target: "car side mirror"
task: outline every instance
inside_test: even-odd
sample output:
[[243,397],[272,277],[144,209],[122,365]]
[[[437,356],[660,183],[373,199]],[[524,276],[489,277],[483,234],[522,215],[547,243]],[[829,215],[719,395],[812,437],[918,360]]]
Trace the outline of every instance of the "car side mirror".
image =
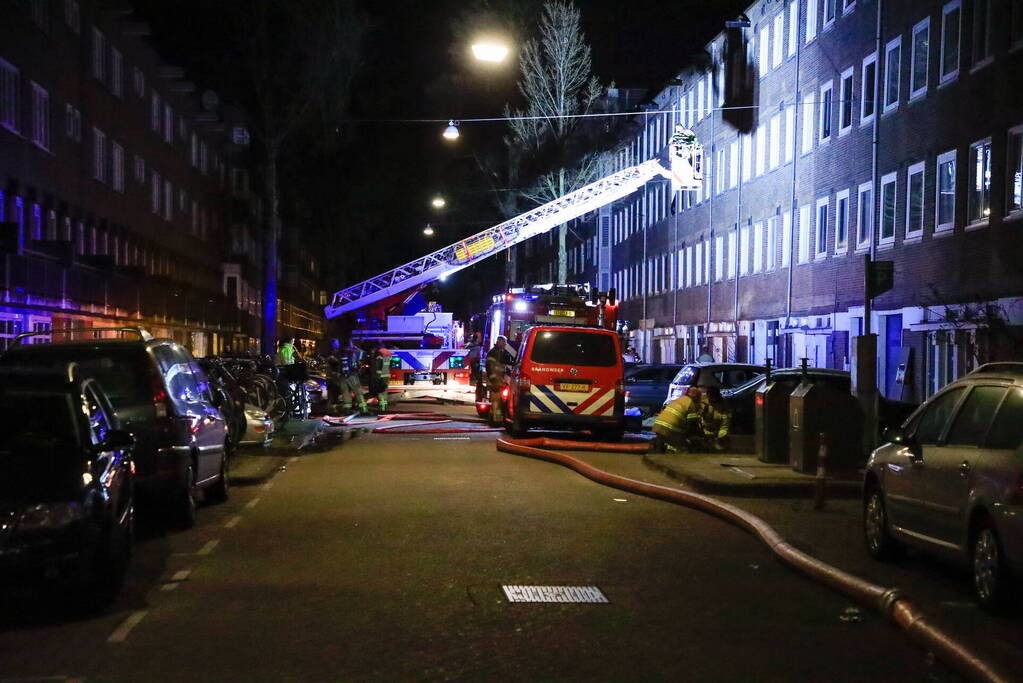
[[133,449],[136,444],[136,439],[131,433],[125,430],[111,430],[107,434],[105,439],[92,447],[94,452],[107,452],[115,450],[124,450]]

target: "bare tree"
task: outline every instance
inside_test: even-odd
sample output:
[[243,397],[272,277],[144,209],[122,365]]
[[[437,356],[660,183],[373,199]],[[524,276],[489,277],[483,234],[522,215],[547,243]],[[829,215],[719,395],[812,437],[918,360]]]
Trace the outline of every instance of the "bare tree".
[[[601,153],[578,153],[575,148],[582,136],[579,115],[591,113],[603,91],[592,72],[591,53],[580,26],[580,11],[572,3],[559,0],[550,0],[544,4],[539,23],[539,37],[528,40],[521,52],[519,89],[526,101],[525,109],[506,108],[505,114],[510,117],[510,133],[505,140],[513,168],[520,167],[522,154],[546,161],[547,170],[541,172],[535,184],[519,193],[521,198],[531,203],[542,204],[588,184],[605,173],[608,164]],[[565,283],[567,276],[567,223],[558,227],[558,283]]]

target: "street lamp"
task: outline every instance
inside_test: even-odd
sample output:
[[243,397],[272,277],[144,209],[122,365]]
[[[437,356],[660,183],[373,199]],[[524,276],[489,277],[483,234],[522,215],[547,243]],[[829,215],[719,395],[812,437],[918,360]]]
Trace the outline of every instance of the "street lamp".
[[431,204],[434,208],[439,209],[445,207],[447,201],[441,196],[436,196],[431,200]]
[[424,235],[429,237],[435,235],[435,231],[429,223],[426,226],[422,231]]
[[485,40],[474,44],[471,47],[474,56],[477,60],[486,62],[499,63],[503,61],[507,55],[509,51],[505,45],[492,41]]
[[445,129],[443,133],[443,137],[450,140],[454,140],[458,138],[460,134],[458,126],[458,122],[450,119],[448,125]]

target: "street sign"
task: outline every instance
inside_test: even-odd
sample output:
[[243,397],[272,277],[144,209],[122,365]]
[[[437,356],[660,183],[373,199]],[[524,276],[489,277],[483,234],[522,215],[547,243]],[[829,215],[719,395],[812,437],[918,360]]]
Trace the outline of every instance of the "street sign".
[[867,260],[866,264],[867,270],[867,284],[868,296],[872,299],[892,289],[894,282],[894,261],[876,261],[872,262]]

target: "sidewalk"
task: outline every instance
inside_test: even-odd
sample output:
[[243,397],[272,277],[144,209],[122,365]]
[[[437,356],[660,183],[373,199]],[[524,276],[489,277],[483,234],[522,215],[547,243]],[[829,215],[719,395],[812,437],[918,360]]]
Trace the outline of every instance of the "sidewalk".
[[[664,472],[667,476],[687,484],[701,492],[736,496],[759,497],[811,497],[815,494],[816,476],[794,471],[788,464],[761,463],[753,454],[733,453],[647,453],[642,458],[647,466]],[[825,489],[827,498],[855,498],[860,496],[863,476],[857,471],[828,472]]]

